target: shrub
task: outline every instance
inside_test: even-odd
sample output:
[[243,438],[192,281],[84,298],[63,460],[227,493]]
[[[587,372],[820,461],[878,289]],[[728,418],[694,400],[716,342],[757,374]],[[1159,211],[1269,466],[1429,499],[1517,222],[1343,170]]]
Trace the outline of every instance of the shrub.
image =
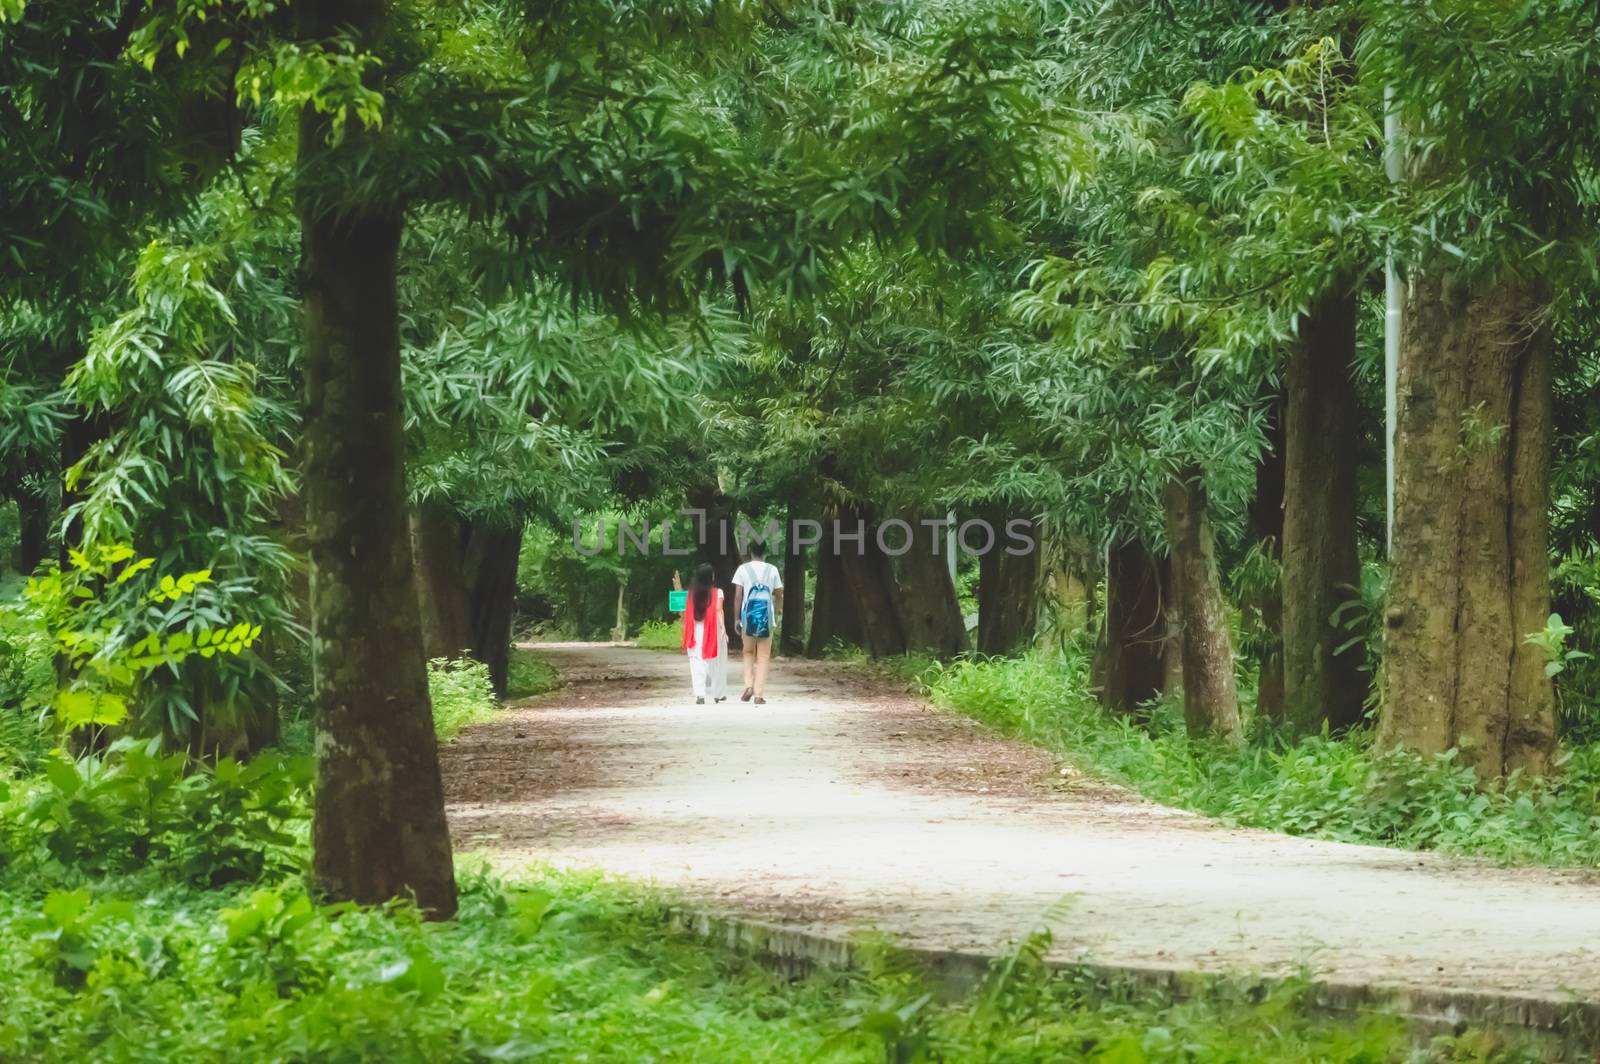
[[554,690],[560,686],[560,675],[553,666],[528,649],[514,647],[511,652],[508,672],[507,697],[514,699],[528,698]]
[[451,659],[439,658],[428,662],[429,687],[436,734],[441,743],[451,740],[464,728],[492,716],[496,704],[488,666],[470,658]]
[[1034,656],[1012,660],[968,661],[925,669],[920,676],[935,702],[1042,745],[1111,780],[1134,787],[1155,800],[1244,825],[1327,839],[1479,855],[1507,861],[1600,866],[1600,745],[1568,748],[1561,773],[1540,781],[1516,778],[1482,787],[1470,769],[1457,763],[1453,751],[1430,759],[1399,750],[1376,752],[1364,731],[1340,739],[1318,736],[1292,742],[1267,729],[1253,729],[1249,743],[1233,748],[1189,740],[1174,706],[1156,702],[1144,723],[1109,715],[1089,691],[1087,655],[1076,649],[1061,657]]
[[30,612],[9,605],[0,607],[0,779],[32,770],[54,743],[43,712],[53,693],[55,680],[51,638],[38,617]]
[[310,759],[268,753],[244,764],[227,757],[207,765],[180,753],[160,754],[159,740],[138,741],[124,737],[103,753],[74,760],[58,755],[44,761],[42,774],[0,786],[0,867],[11,873],[37,874],[51,880],[129,874],[153,870],[188,884],[211,885],[291,873],[304,865],[303,825],[313,768]]
[[681,622],[657,621],[647,621],[642,625],[635,644],[641,648],[679,650],[681,645]]

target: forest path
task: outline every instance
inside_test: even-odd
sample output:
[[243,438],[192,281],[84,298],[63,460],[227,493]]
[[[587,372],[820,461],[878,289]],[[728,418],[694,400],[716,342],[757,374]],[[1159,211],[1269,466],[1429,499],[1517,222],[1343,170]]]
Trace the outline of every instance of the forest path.
[[720,705],[694,706],[683,655],[603,645],[540,645],[567,683],[552,694],[518,703],[443,751],[449,813],[458,850],[485,849],[506,870],[531,861],[591,867],[655,881],[705,911],[843,940],[855,929],[876,928],[911,948],[992,954],[1036,927],[1046,909],[1070,895],[1071,905],[1054,925],[1053,957],[1136,969],[1291,974],[1305,967],[1347,1002],[1375,989],[1408,995],[1401,1007],[1448,1017],[1520,1010],[1520,1001],[1600,1004],[1600,875],[1535,869],[1507,869],[1429,854],[1308,840],[1223,826],[1087,779],[1044,752],[1000,737],[841,664],[777,659],[767,706],[741,704],[736,670],[729,675],[733,698]]

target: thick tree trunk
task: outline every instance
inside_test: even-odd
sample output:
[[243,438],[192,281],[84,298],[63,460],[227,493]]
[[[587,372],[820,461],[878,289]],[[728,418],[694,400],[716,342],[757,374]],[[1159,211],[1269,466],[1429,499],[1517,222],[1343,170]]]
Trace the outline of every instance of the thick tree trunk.
[[860,620],[846,581],[841,557],[833,548],[831,536],[826,534],[817,548],[816,589],[812,605],[806,652],[809,657],[821,657],[833,641],[860,647],[863,642]]
[[1108,553],[1105,608],[1093,670],[1101,702],[1116,713],[1133,713],[1140,705],[1161,694],[1163,677],[1162,656],[1166,638],[1161,570],[1158,560],[1144,544],[1130,540],[1111,548]]
[[469,652],[472,642],[466,581],[462,569],[462,525],[453,512],[431,504],[424,504],[410,512],[410,527],[417,577],[418,597],[425,651],[427,659],[459,657]]
[[470,656],[488,666],[496,694],[505,694],[509,663],[509,649],[522,530],[520,526],[504,527],[466,520],[445,508],[425,504],[411,513],[411,539],[416,561],[419,606],[427,658]]
[[516,596],[516,580],[523,530],[520,524],[507,527],[469,522],[461,569],[466,590],[471,654],[489,667],[491,681],[496,694],[503,697],[507,689],[511,632]]
[[[1274,399],[1267,429],[1267,448],[1258,460],[1255,493],[1248,511],[1247,520],[1250,538],[1273,564],[1282,560],[1285,480],[1284,398],[1279,394]],[[1276,722],[1284,718],[1284,667],[1282,645],[1283,592],[1281,578],[1251,591],[1243,605],[1245,612],[1253,616],[1263,635],[1258,657],[1257,712],[1265,720]]]
[[1025,554],[1010,554],[1006,548],[1010,543],[1004,535],[1005,519],[1001,512],[993,512],[986,516],[997,532],[997,540],[989,551],[979,557],[977,650],[982,654],[1005,655],[1025,650],[1032,644],[1037,626],[1039,589],[1041,576],[1040,544],[1037,524],[1029,522],[1035,546]]
[[1184,714],[1190,735],[1236,742],[1242,737],[1232,649],[1208,516],[1206,495],[1198,468],[1178,471],[1163,489],[1163,507],[1170,552],[1171,571],[1183,613],[1181,637]]
[[1301,324],[1299,341],[1291,350],[1286,371],[1285,478],[1283,501],[1283,634],[1285,718],[1301,733],[1315,733],[1325,724],[1339,732],[1361,722],[1366,688],[1363,651],[1358,643],[1342,653],[1334,653],[1346,640],[1331,619],[1340,606],[1356,596],[1360,578],[1357,538],[1358,410],[1352,374],[1357,309],[1355,294],[1348,282],[1339,282],[1318,300]]
[[[967,649],[965,623],[951,578],[943,532],[919,523],[920,515],[908,512],[901,517],[912,530],[909,547],[904,553],[888,557],[889,590],[907,650],[927,652],[941,659],[954,657]],[[906,535],[903,526],[893,525],[885,531],[885,544],[892,550],[899,550]]]
[[[433,918],[447,918],[456,912],[456,892],[429,696],[407,520],[404,477],[396,273],[402,218],[388,211],[329,210],[318,201],[338,189],[347,190],[369,133],[347,128],[343,146],[326,156],[326,121],[306,109],[300,128],[303,293],[309,329],[305,357],[305,491],[311,570],[313,670],[316,691],[318,776],[312,834],[314,885],[326,896],[371,904],[409,895]],[[345,25],[371,34],[380,31],[385,8],[372,0],[321,4],[301,15],[318,36]]]
[[1461,760],[1489,779],[1518,769],[1538,775],[1549,770],[1555,747],[1554,695],[1542,651],[1525,638],[1544,628],[1550,600],[1547,548],[1551,430],[1551,355],[1546,303],[1539,294],[1511,283],[1469,285],[1440,272],[1407,278],[1403,307],[1392,563],[1385,635],[1384,693],[1378,740],[1431,755],[1458,746]]
[[805,651],[806,615],[806,555],[804,550],[794,551],[792,542],[794,514],[790,512],[790,534],[786,538],[783,565],[784,592],[782,626],[778,649],[781,654],[789,656],[801,656]]
[[862,543],[848,542],[840,545],[839,556],[845,584],[862,631],[862,644],[872,657],[883,657],[906,653],[907,643],[895,606],[892,577],[888,558],[876,547],[874,526],[864,520],[858,511],[846,511],[839,516],[844,528],[851,535],[859,528],[863,530]]

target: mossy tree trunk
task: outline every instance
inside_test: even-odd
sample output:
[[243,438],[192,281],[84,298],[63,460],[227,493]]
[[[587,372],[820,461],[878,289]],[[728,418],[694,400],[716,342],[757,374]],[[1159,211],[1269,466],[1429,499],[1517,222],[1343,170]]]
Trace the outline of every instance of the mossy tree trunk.
[[468,522],[462,565],[472,657],[488,666],[492,685],[497,695],[504,696],[507,690],[511,633],[516,601],[518,567],[523,531],[521,524],[503,525]]
[[[395,207],[326,204],[358,184],[360,164],[379,134],[350,127],[338,149],[327,148],[327,121],[308,108],[300,119],[299,211],[302,227],[302,285],[308,325],[303,422],[307,535],[310,555],[313,672],[316,695],[318,778],[312,833],[314,885],[323,896],[371,904],[408,896],[435,919],[455,914],[456,896],[407,526],[396,278],[402,219]],[[349,29],[366,43],[382,35],[386,13],[382,0],[340,0],[301,10],[302,28],[315,39]]]
[[1547,550],[1551,431],[1551,344],[1547,302],[1539,292],[1511,281],[1469,283],[1444,272],[1433,272],[1407,278],[1403,305],[1391,576],[1386,614],[1383,697],[1378,740],[1431,755],[1457,746],[1462,761],[1490,779],[1518,769],[1538,775],[1549,770],[1555,749],[1554,695],[1543,652],[1525,639],[1544,628],[1551,600]]
[[906,539],[906,526],[910,527],[909,548],[903,553],[887,557],[888,587],[907,650],[926,652],[942,659],[953,657],[968,649],[964,619],[952,580],[942,532],[920,522],[922,516],[913,511],[899,515],[906,525],[894,524],[884,531],[884,543],[892,550],[899,550]]
[[860,622],[846,581],[842,560],[838,552],[834,550],[830,531],[825,531],[817,550],[815,593],[812,605],[806,652],[809,657],[821,657],[831,643],[838,642],[854,646],[862,646],[863,638]]
[[411,512],[411,539],[416,561],[418,596],[427,658],[469,656],[489,666],[491,681],[497,694],[505,694],[509,663],[509,648],[516,593],[516,574],[522,535],[521,525],[499,525],[464,519],[444,507],[425,503]]
[[1356,334],[1356,294],[1346,279],[1323,293],[1300,324],[1300,338],[1290,351],[1285,376],[1285,475],[1283,497],[1282,595],[1283,689],[1285,718],[1301,733],[1316,733],[1325,723],[1334,731],[1346,730],[1362,720],[1367,683],[1360,644],[1335,653],[1347,639],[1331,620],[1342,605],[1358,595],[1360,572],[1357,542],[1358,404],[1352,376]]
[[465,578],[462,570],[461,523],[450,509],[425,502],[410,513],[410,525],[425,653],[428,659],[458,657],[469,652],[472,642]]
[[1107,556],[1105,609],[1093,666],[1094,680],[1102,703],[1114,712],[1129,713],[1161,693],[1163,678],[1162,654],[1166,639],[1163,580],[1160,562],[1144,543],[1130,539],[1112,547]]
[[1029,521],[1029,532],[1033,539],[1033,548],[1024,554],[1009,554],[1007,546],[1021,549],[1005,536],[1006,521],[1003,512],[996,510],[984,515],[996,532],[996,542],[979,560],[977,650],[983,654],[1004,655],[1026,650],[1033,642],[1037,626],[1041,577],[1041,546],[1038,525]]
[[845,531],[852,536],[859,529],[863,535],[859,543],[851,541],[839,544],[839,560],[854,612],[859,620],[863,646],[872,657],[882,657],[903,654],[908,646],[895,605],[892,576],[888,559],[878,548],[875,541],[875,527],[858,511],[849,508],[841,513],[840,520]]
[[1236,742],[1242,737],[1232,649],[1207,509],[1206,493],[1197,467],[1176,471],[1163,489],[1163,508],[1170,553],[1170,569],[1181,609],[1181,652],[1184,714],[1190,735]]

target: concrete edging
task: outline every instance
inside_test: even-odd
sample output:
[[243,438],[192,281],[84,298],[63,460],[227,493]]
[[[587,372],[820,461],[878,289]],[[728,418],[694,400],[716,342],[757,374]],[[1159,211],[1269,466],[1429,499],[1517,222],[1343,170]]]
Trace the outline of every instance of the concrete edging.
[[[1592,1047],[1600,1043],[1600,1002],[1554,999],[1536,995],[1310,980],[1312,1007],[1336,1017],[1375,1013],[1402,1017],[1420,1031],[1437,1034],[1472,1026],[1523,1032],[1572,1046]],[[755,919],[674,906],[667,909],[668,925],[750,956],[787,975],[799,978],[817,969],[855,967],[861,944],[844,938]],[[1083,969],[1106,978],[1184,996],[1209,983],[1242,980],[1269,988],[1286,982],[1281,977],[1227,975],[1173,967],[1121,965],[1084,960],[1077,962],[1051,961],[1052,969]],[[939,994],[948,1000],[960,997],[981,984],[995,956],[978,952],[898,945],[894,948],[921,963]]]

